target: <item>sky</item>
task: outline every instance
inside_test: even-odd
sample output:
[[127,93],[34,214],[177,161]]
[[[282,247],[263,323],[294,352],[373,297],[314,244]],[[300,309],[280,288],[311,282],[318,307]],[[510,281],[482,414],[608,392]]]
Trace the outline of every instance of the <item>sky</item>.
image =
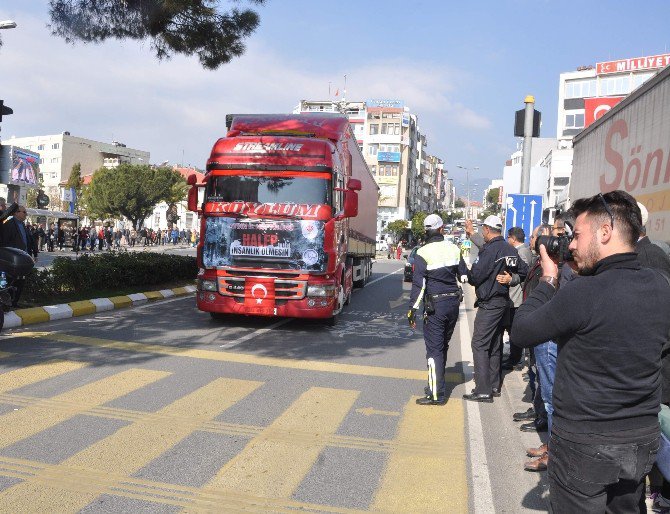
[[[466,195],[465,174],[457,165],[479,169],[470,173],[471,197],[479,198],[492,179],[501,178],[505,161],[516,149],[517,139],[513,137],[514,112],[523,108],[526,95],[535,95],[537,109],[542,112],[541,137],[555,137],[559,73],[598,62],[670,52],[670,32],[667,28],[670,3],[665,0],[630,1],[512,0],[461,2],[446,0],[338,0],[269,0],[257,9],[261,19],[259,28],[246,41],[246,54],[212,72],[201,67],[196,57],[178,57],[158,62],[149,42],[109,41],[99,45],[69,44],[49,34],[47,0],[1,0],[0,20],[13,19],[18,28],[0,31],[0,96],[15,112],[3,119],[0,135],[5,143],[12,136],[48,135],[68,131],[73,135],[106,142],[117,140],[130,147],[151,151],[151,161],[204,167],[213,143],[224,134],[226,113],[290,113],[301,99],[328,99],[329,91],[342,93],[346,74],[347,100],[377,98],[400,99],[418,116],[420,128],[428,137],[428,152],[442,158],[459,194]],[[225,10],[233,3],[221,0]]]

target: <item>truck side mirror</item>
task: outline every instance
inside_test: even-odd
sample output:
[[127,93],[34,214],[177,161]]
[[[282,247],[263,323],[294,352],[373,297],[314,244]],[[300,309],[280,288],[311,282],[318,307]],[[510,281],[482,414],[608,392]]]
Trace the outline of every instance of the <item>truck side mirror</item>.
[[190,174],[187,178],[187,184],[191,186],[195,185],[197,182],[197,176],[194,174]]
[[352,190],[344,192],[344,217],[356,217],[358,214],[358,196],[357,192]]
[[[198,185],[193,183],[188,191],[187,204],[188,202],[188,210],[195,212],[199,212],[198,203],[198,195],[199,189]],[[196,178],[192,174],[189,178],[191,177]]]
[[360,180],[358,179],[350,178],[347,184],[347,188],[353,191],[360,191],[362,188],[362,184]]

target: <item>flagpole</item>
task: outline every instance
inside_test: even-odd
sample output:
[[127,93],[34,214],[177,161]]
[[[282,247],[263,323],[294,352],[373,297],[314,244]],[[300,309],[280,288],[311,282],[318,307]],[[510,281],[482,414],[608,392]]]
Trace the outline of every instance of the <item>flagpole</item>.
[[346,86],[347,76],[345,73],[344,78],[344,84],[343,97],[343,101],[346,101]]

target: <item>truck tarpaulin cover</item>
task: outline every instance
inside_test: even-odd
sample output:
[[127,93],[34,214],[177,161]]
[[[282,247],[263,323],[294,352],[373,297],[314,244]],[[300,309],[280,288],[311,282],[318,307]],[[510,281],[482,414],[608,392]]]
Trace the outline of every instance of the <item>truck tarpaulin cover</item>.
[[283,220],[218,217],[209,217],[206,221],[206,227],[203,250],[203,263],[205,267],[232,266],[247,266],[253,263],[276,263],[274,267],[299,270],[325,271],[327,260],[324,250],[324,222],[316,220]]

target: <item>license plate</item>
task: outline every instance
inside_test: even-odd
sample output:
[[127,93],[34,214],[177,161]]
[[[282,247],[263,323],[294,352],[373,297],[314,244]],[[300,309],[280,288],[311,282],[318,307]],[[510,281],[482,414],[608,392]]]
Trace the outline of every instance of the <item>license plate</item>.
[[248,314],[265,315],[272,315],[276,314],[276,309],[272,307],[249,307],[246,309]]

